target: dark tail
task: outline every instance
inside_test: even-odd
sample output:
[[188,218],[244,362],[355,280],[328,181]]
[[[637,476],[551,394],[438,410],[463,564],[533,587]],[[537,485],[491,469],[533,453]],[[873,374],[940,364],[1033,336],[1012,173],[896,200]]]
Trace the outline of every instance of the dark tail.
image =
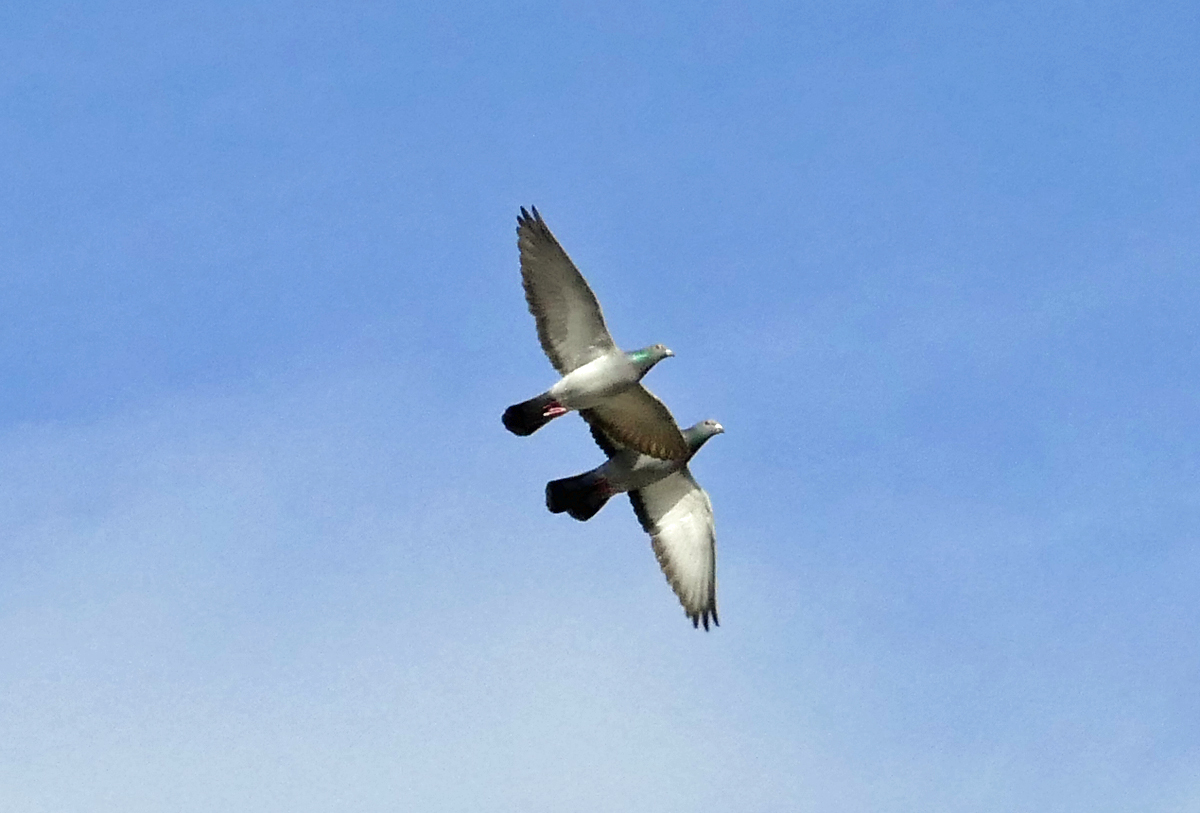
[[577,520],[586,521],[595,515],[606,503],[612,495],[604,479],[592,471],[578,476],[548,482],[546,489],[547,508],[554,513],[566,512]]
[[502,419],[504,425],[510,432],[522,436],[529,436],[551,420],[564,412],[560,406],[548,395],[544,394],[518,404],[508,407],[503,414]]

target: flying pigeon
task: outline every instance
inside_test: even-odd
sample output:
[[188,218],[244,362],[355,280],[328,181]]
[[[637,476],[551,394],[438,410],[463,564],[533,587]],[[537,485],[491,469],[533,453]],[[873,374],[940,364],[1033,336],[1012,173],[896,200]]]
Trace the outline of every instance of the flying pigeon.
[[594,421],[590,410],[580,412],[589,423],[593,437],[609,458],[606,463],[586,473],[548,483],[546,489],[547,507],[554,513],[566,512],[576,519],[586,521],[596,514],[615,493],[628,492],[635,513],[644,530],[651,536],[653,549],[663,571],[693,624],[709,630],[709,619],[719,625],[716,606],[715,539],[714,518],[709,497],[693,478],[686,464],[708,439],[725,430],[714,420],[700,422],[682,432],[690,450],[684,459],[665,461],[643,455],[616,442]]
[[562,378],[545,393],[507,408],[502,417],[505,428],[517,435],[528,436],[554,418],[573,410],[590,410],[592,423],[599,425],[610,438],[641,453],[662,460],[685,459],[689,448],[666,406],[639,383],[642,378],[657,362],[674,354],[661,343],[627,353],[617,347],[608,330],[594,294],[534,207],[531,214],[521,207],[517,231],[523,285],[529,309],[534,316],[541,346]]

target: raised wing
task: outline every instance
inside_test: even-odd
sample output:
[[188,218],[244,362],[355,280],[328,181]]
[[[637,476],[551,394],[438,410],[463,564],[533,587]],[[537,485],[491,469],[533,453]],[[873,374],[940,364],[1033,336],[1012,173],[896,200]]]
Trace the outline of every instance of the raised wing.
[[610,445],[624,446],[653,457],[665,460],[683,460],[689,455],[689,447],[668,408],[642,385],[637,384],[602,400],[600,404],[585,411],[585,418],[593,428],[593,437],[607,454],[612,454],[597,434],[597,428]]
[[713,623],[719,625],[716,603],[715,547],[715,527],[711,503],[707,494],[694,480],[686,467],[649,486],[629,493],[635,513],[644,530],[650,534],[654,551],[660,566],[694,626],[701,624],[708,630],[710,616]]
[[535,318],[539,339],[544,351],[557,371],[563,375],[615,349],[615,344],[605,324],[599,304],[589,286],[548,228],[535,207],[531,215],[522,207],[517,230],[523,285],[529,309]]

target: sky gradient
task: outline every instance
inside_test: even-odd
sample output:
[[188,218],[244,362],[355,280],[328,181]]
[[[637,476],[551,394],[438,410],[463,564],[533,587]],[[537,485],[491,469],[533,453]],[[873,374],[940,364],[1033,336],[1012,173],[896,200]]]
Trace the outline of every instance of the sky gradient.
[[[0,12],[0,211],[0,627],[0,809],[19,811],[527,811],[1200,811],[1200,461],[1197,456],[1200,299],[1200,14],[1194,4],[1076,3],[555,4],[211,3],[188,7],[105,2],[12,4]],[[521,293],[515,239],[517,207],[535,205],[594,287],[616,341],[628,349],[662,341],[676,352],[645,379],[684,425],[712,417],[727,428],[691,464],[717,513],[720,628],[695,632],[668,588],[626,500],[615,500],[586,525],[544,510],[543,483],[597,466],[602,456],[573,415],[525,439],[504,432],[499,413],[553,383]]]

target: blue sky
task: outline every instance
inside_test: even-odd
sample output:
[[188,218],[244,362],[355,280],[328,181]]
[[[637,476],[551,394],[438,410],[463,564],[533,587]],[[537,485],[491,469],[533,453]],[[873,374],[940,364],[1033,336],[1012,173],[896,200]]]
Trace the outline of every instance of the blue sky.
[[[10,5],[0,12],[0,377],[0,808],[25,811],[289,810],[1192,811],[1200,808],[1198,383],[1200,152],[1200,15],[1192,4],[1117,3],[499,4],[213,3],[188,7],[102,2]],[[692,464],[718,512],[720,629],[692,631],[623,500],[584,525],[543,510],[543,482],[595,466],[600,455],[574,417],[522,440],[503,432],[500,411],[553,381],[520,292],[514,230],[518,206],[536,204],[597,291],[616,339],[627,348],[663,341],[677,353],[646,380],[685,424],[712,417],[727,428]]]

